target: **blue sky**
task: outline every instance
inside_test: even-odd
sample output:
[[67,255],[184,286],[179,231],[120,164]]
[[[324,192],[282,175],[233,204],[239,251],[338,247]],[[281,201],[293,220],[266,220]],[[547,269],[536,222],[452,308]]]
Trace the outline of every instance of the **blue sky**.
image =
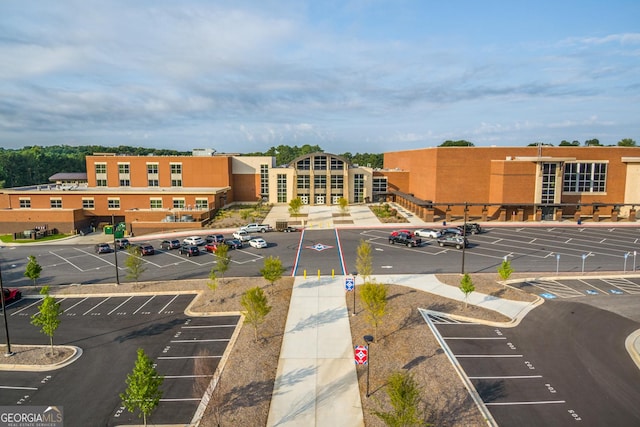
[[635,0],[499,1],[363,0],[195,1],[151,0],[93,1],[0,1],[0,146],[13,149],[29,145],[130,145],[172,149],[213,148],[220,152],[254,152],[280,145],[318,145],[330,153],[382,152],[436,146],[448,139],[465,139],[479,146],[520,146],[539,141],[556,145],[561,141],[599,139],[602,144],[615,144],[624,137],[640,141],[640,2]]

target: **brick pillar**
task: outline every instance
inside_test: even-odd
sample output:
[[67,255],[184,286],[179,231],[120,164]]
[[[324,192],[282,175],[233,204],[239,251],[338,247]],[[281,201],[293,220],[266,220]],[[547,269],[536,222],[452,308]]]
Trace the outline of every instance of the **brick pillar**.
[[432,208],[425,208],[425,216],[424,218],[425,222],[433,222],[434,220],[434,209]]
[[635,209],[631,209],[629,213],[629,221],[631,222],[635,222],[636,220],[636,211]]
[[563,212],[562,208],[556,208],[555,212],[555,216],[554,217],[555,221],[561,221],[562,219]]
[[536,222],[540,222],[542,219],[542,210],[538,208],[535,212],[535,220]]
[[617,209],[612,209],[611,212],[611,221],[613,222],[617,222],[618,220],[619,210]]
[[599,222],[599,210],[595,210],[594,209],[592,218],[594,222]]
[[499,221],[504,222],[506,221],[507,217],[507,212],[506,208],[501,208],[500,211],[499,217]]
[[485,222],[487,221],[488,215],[488,210],[486,207],[482,209],[482,221]]

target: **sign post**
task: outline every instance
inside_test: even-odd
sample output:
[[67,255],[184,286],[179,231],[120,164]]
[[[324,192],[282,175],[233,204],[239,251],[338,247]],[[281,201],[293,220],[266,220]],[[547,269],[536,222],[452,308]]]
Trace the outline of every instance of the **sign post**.
[[355,277],[351,276],[347,276],[345,279],[345,290],[348,292],[353,292],[353,311],[352,315],[355,316],[356,312],[355,311]]

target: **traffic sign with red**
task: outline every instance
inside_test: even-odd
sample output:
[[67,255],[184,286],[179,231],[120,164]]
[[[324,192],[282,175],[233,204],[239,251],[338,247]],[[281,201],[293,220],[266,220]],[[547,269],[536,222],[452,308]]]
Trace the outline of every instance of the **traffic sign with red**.
[[354,351],[355,363],[359,365],[363,365],[368,363],[368,346],[355,346]]

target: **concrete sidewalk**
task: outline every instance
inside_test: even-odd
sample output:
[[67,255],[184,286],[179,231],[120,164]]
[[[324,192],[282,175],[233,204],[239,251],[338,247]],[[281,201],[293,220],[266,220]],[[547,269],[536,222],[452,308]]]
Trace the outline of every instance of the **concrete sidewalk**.
[[[332,278],[326,277],[305,279],[300,277],[295,278],[267,426],[317,426],[340,427],[363,426],[363,415],[358,386],[344,287],[344,277]],[[380,275],[371,277],[378,283],[401,285],[460,301],[465,300],[462,292],[456,287],[444,284],[433,275]],[[517,322],[543,300],[533,303],[506,300],[474,292],[469,297],[469,303],[499,312]]]

